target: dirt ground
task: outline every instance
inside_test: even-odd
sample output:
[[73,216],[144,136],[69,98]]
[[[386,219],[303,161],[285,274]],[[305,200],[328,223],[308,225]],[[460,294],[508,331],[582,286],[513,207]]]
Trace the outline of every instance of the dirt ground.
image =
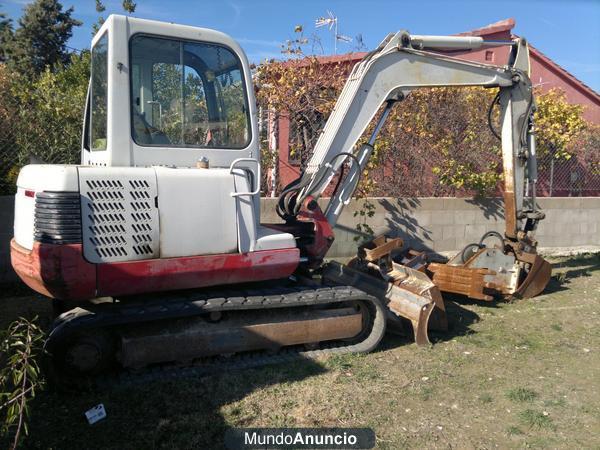
[[[419,348],[407,338],[388,335],[374,354],[331,357],[320,361],[305,361],[184,380],[162,382],[105,391],[68,394],[43,391],[32,401],[30,435],[23,444],[28,448],[78,449],[83,448],[220,448],[223,444],[224,431],[229,427],[372,427],[377,435],[377,448],[495,448],[520,447],[567,448],[600,448],[600,255],[554,260],[554,276],[545,294],[524,302],[483,304],[456,299],[447,303],[452,331],[436,337],[433,347]],[[0,291],[0,325],[4,327],[17,316],[39,314],[46,324],[50,305],[23,288],[8,287]],[[105,405],[108,417],[92,427],[85,422],[84,411],[100,402]]]

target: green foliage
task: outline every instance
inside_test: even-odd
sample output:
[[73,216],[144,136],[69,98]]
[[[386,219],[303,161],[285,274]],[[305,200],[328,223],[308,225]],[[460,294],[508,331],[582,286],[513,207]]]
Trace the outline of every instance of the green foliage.
[[365,198],[360,209],[354,211],[353,216],[358,219],[355,228],[362,235],[358,235],[353,238],[356,242],[362,241],[366,241],[370,239],[374,236],[374,231],[367,220],[375,215],[376,205],[370,200]]
[[3,435],[12,434],[12,449],[16,448],[23,434],[28,434],[27,420],[29,413],[28,402],[35,397],[36,391],[41,387],[40,371],[37,359],[41,355],[44,333],[36,324],[36,319],[29,321],[23,318],[19,318],[4,332],[0,342],[0,410],[1,418],[0,429]]
[[4,187],[0,194],[12,194],[20,167],[29,163],[32,156],[39,160],[51,163],[75,163],[79,162],[82,120],[89,76],[90,57],[88,51],[80,55],[72,54],[68,65],[59,64],[52,70],[48,68],[34,80],[29,80],[26,75],[20,74],[0,64],[0,134],[3,160],[0,165],[0,189]]
[[36,0],[25,8],[25,12],[18,22],[19,26],[7,46],[6,50],[8,62],[13,69],[29,78],[34,78],[43,72],[48,66],[52,67],[57,64],[66,64],[69,60],[69,52],[66,45],[71,36],[74,27],[81,25],[81,22],[71,17],[73,11],[72,7],[63,12],[63,5],[56,0]]
[[443,161],[441,166],[432,167],[432,172],[439,177],[440,182],[446,185],[461,189],[465,188],[474,191],[480,195],[490,192],[496,187],[498,182],[502,177],[498,167],[498,163],[494,161],[490,162],[486,170],[479,172],[473,163],[468,161],[462,164],[455,159],[448,159]]
[[98,13],[100,13],[104,12],[106,8],[101,0],[95,0],[95,8]]
[[68,66],[60,65],[53,71],[48,68],[31,84],[16,82],[14,89],[20,106],[16,143],[19,150],[19,163],[24,165],[31,154],[44,161],[72,164],[79,161],[81,141],[82,120],[89,76],[90,54],[86,52],[80,55],[72,55]]
[[572,104],[568,103],[565,94],[561,90],[553,89],[545,93],[538,93],[536,98],[537,108],[535,116],[535,120],[537,131],[537,149],[540,156],[547,154],[551,154],[557,159],[563,159],[567,160],[571,158],[572,154],[570,147],[573,142],[579,133],[585,128],[586,124],[582,116],[583,110],[583,105]]
[[600,126],[592,123],[586,123],[584,128],[573,138],[568,148],[569,154],[576,156],[579,163],[589,170],[592,175],[600,176]]
[[522,423],[532,428],[543,428],[553,430],[557,429],[552,420],[549,416],[548,413],[544,413],[530,409],[527,409],[521,412],[520,412],[518,416]]
[[131,0],[123,0],[122,2],[122,6],[124,10],[128,13],[133,14],[135,11],[137,4]]
[[4,62],[6,59],[6,48],[8,44],[13,38],[13,30],[12,23],[11,19],[7,18],[5,13],[0,12],[0,62]]
[[[131,0],[122,0],[122,7],[124,11],[130,14],[134,14],[137,4]],[[94,36],[98,31],[103,24],[105,20],[103,16],[100,16],[97,21],[97,22],[92,25],[92,36]],[[106,8],[102,0],[95,0],[95,11],[101,14],[107,9]]]
[[[488,108],[497,91],[493,89],[440,87],[415,91],[393,109],[376,143],[374,153],[363,175],[359,189],[360,196],[381,195],[402,197],[407,194],[450,195],[458,192],[481,196],[494,195],[502,180],[501,149],[500,142],[489,130],[487,116]],[[281,51],[294,57],[285,63],[269,61],[260,65],[257,70],[258,91],[257,100],[264,107],[288,116],[290,120],[290,157],[304,165],[310,156],[325,121],[330,114],[353,64],[350,60],[323,64],[314,56],[306,56],[304,48],[309,42],[303,35],[301,27],[296,27],[294,39],[287,40]],[[574,154],[593,174],[600,173],[600,128],[587,125],[582,117],[582,106],[568,104],[563,93],[553,90],[536,93],[537,110],[536,115],[538,150],[538,158],[551,153],[557,158],[569,159]],[[373,129],[372,123],[359,142],[366,139]],[[423,181],[433,180],[433,186],[423,186]],[[383,175],[378,178],[373,175],[380,173],[383,166]],[[498,123],[498,108],[494,120]]]

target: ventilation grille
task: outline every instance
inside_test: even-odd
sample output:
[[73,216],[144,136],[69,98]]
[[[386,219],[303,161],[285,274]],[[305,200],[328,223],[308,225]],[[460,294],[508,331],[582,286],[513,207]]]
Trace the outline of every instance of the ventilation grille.
[[84,250],[86,257],[93,262],[121,261],[147,259],[158,257],[158,211],[155,203],[156,189],[153,171],[149,172],[145,169],[132,170],[109,175],[99,169],[80,170],[80,186],[82,197],[82,214],[84,242]]
[[152,213],[154,200],[150,195],[148,191],[150,184],[144,180],[129,180],[130,188],[129,193],[131,197],[130,201],[132,222],[131,226],[134,232],[132,236],[134,243],[132,248],[136,255],[149,255],[153,253],[151,232]]
[[81,223],[80,197],[78,192],[41,192],[36,194],[35,202],[34,235],[35,240],[43,243],[60,244],[82,243]]

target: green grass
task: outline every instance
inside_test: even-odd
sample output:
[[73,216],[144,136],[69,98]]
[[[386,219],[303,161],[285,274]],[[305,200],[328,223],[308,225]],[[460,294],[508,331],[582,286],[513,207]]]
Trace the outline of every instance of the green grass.
[[531,409],[526,409],[518,414],[519,420],[525,425],[531,428],[549,429],[554,430],[556,428],[552,420],[548,415],[538,411]]
[[506,395],[509,399],[515,402],[530,402],[537,398],[538,394],[534,391],[530,389],[522,387],[519,387],[514,389],[509,390]]
[[554,399],[548,400],[543,401],[544,406],[549,407],[561,407],[559,408],[565,407],[567,403],[566,402],[564,398],[559,398],[555,400]]
[[509,426],[507,429],[507,434],[511,436],[522,435],[525,433],[522,430],[516,426]]
[[484,393],[479,396],[479,400],[483,403],[485,404],[492,403],[493,401],[493,397],[488,393]]

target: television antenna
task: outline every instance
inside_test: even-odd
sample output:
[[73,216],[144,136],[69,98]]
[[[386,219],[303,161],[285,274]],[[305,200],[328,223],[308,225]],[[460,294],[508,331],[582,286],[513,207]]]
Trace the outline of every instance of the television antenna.
[[327,11],[327,17],[320,17],[316,19],[315,24],[315,28],[328,27],[330,31],[333,31],[334,39],[334,54],[337,54],[337,42],[339,41],[347,43],[352,43],[352,38],[348,36],[344,35],[338,33],[338,19],[332,11]]

